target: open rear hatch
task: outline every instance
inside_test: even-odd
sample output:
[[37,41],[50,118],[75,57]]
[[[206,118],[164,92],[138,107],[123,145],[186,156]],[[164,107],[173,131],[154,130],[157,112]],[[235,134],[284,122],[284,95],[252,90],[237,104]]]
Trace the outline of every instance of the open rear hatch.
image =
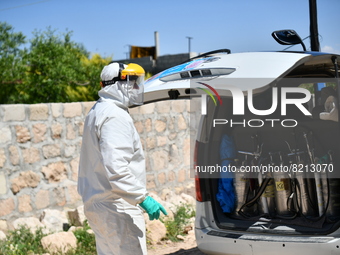
[[[151,102],[160,100],[201,97],[202,119],[197,138],[198,152],[196,165],[194,169],[200,180],[203,201],[211,201],[216,224],[221,229],[261,233],[312,234],[329,234],[340,227],[340,131],[337,112],[334,118],[334,111],[339,108],[336,89],[339,85],[338,79],[329,80],[337,76],[333,55],[320,53],[259,52],[255,53],[223,54],[197,59],[165,71],[149,79],[145,85],[145,102]],[[308,102],[302,100],[307,95],[298,90],[291,89],[297,87],[304,90],[308,87],[313,94]],[[319,119],[321,111],[330,114],[332,110],[333,117],[326,120]],[[315,116],[308,116],[301,110],[303,107]],[[331,95],[335,100],[328,102],[328,110],[324,105]],[[250,109],[248,101],[249,96],[252,100]],[[320,90],[323,85],[329,89]],[[283,106],[285,110],[284,116],[282,110]],[[289,88],[286,92],[282,88]],[[282,98],[290,100],[286,102]]]

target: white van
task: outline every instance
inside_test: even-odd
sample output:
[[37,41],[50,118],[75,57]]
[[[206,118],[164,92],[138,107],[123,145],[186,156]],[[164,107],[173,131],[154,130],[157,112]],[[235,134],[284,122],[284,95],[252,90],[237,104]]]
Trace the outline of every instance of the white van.
[[193,170],[196,186],[196,239],[199,249],[206,254],[241,255],[273,255],[288,254],[329,255],[340,254],[340,156],[339,97],[340,89],[338,63],[339,55],[316,52],[251,52],[230,54],[227,50],[205,54],[173,68],[166,70],[148,80],[145,85],[145,102],[161,100],[197,97],[201,107],[196,109],[201,117],[197,134]]

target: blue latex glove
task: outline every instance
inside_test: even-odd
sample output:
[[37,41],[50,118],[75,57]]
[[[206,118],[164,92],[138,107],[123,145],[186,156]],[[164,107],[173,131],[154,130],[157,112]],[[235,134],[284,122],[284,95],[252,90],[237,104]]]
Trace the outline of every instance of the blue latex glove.
[[161,210],[165,216],[167,213],[163,206],[151,197],[149,196],[147,196],[145,200],[139,205],[148,213],[149,217],[150,220],[159,219],[160,213]]

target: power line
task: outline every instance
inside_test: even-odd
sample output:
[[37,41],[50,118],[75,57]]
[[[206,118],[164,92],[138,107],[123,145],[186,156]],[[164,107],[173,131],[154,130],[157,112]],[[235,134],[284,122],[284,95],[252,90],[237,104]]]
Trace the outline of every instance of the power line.
[[3,9],[0,9],[0,11],[5,11],[9,10],[23,7],[32,5],[41,3],[46,2],[51,0],[44,0],[42,1],[36,2],[22,5],[11,7]]

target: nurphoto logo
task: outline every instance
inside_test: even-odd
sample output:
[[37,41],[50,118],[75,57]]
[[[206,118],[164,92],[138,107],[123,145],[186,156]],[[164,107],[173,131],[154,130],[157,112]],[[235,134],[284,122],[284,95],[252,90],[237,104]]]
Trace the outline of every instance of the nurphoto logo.
[[[207,113],[207,96],[208,94],[213,101],[215,105],[216,106],[217,106],[217,102],[214,96],[210,91],[211,90],[214,93],[218,100],[221,106],[222,104],[222,100],[220,96],[216,90],[211,86],[207,84],[202,82],[197,82],[200,84],[208,88],[208,89],[200,87],[196,87],[199,89],[203,90],[206,94],[202,94],[201,99],[201,113],[202,115],[206,115]],[[208,90],[209,88],[210,90]]]
[[[303,104],[308,102],[311,98],[311,94],[306,88],[290,87],[280,87],[281,116],[287,116],[287,105],[294,105],[306,116],[310,116],[312,115]],[[213,119],[213,128],[217,125],[223,125],[227,124],[231,125],[240,125],[254,127],[259,127],[263,126],[265,122],[271,122],[272,128],[276,122],[280,122],[283,127],[293,127],[297,125],[297,121],[293,119],[285,119],[281,120],[277,119],[256,119],[244,120],[240,122],[233,122],[231,118],[230,120],[224,119]],[[272,87],[272,104],[269,109],[261,110],[255,108],[253,104],[253,89],[247,89],[247,107],[252,114],[259,116],[266,116],[276,112],[278,105],[278,87]],[[233,115],[244,115],[245,111],[245,96],[242,90],[235,86],[229,85],[225,85],[223,90],[229,90],[231,93],[233,101]],[[202,94],[201,99],[201,115],[207,115],[207,96],[208,94],[216,106],[218,105],[215,96],[221,106],[223,101],[222,101],[221,97],[213,87],[205,83],[198,82],[208,88],[197,87],[202,90],[207,94]],[[288,93],[301,94],[303,98],[287,98]]]

